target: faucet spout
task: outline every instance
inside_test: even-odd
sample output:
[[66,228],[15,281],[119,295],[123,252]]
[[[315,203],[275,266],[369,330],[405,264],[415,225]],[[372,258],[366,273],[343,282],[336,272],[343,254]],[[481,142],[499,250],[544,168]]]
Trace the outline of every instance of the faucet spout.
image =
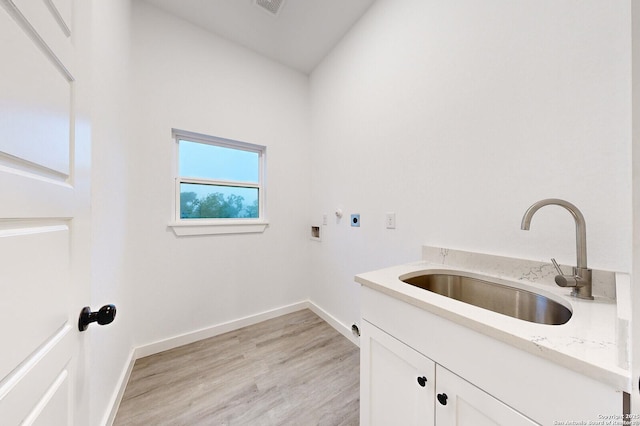
[[545,199],[535,203],[529,207],[522,218],[521,227],[522,230],[529,230],[532,217],[540,208],[549,205],[557,205],[566,209],[574,217],[576,228],[576,239],[577,267],[574,268],[573,275],[564,275],[553,258],[552,260],[559,274],[556,278],[556,283],[563,287],[574,287],[572,294],[577,297],[585,299],[593,300],[592,291],[592,276],[591,271],[587,266],[586,231],[586,225],[584,217],[578,208],[574,205],[564,200],[558,199]]
[[571,203],[561,199],[545,199],[535,203],[529,207],[522,218],[521,229],[524,230],[529,230],[532,217],[541,207],[548,205],[557,205],[566,209],[574,217],[576,228],[576,241],[577,263],[577,268],[582,268],[587,269],[586,229],[586,223],[583,215],[577,207]]

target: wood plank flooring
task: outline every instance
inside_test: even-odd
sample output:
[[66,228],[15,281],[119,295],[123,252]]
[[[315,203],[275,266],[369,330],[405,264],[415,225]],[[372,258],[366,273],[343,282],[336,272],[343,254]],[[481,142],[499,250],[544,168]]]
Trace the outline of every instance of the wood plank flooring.
[[292,425],[298,426],[317,425],[335,426],[342,425],[359,425],[359,348],[309,310],[303,310],[218,336],[137,360],[135,364],[114,424],[119,425]]

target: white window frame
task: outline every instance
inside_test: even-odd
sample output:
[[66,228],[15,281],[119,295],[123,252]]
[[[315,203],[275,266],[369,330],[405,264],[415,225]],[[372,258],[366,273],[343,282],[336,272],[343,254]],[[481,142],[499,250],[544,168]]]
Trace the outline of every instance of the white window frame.
[[[173,221],[169,225],[178,236],[251,233],[262,233],[268,225],[266,214],[266,147],[264,146],[176,129],[172,129],[172,138],[174,146],[174,172]],[[208,179],[179,175],[179,140],[183,140],[228,148],[258,153],[259,159],[259,183]],[[189,183],[250,188],[258,188],[258,218],[202,218],[182,219],[180,213],[180,188],[181,183]]]

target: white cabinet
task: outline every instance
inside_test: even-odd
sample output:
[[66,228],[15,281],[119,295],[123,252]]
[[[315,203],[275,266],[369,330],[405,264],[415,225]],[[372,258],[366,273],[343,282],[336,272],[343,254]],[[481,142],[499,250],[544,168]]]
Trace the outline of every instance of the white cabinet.
[[446,369],[438,365],[436,369],[437,386],[436,391],[436,425],[441,426],[494,426],[498,425],[529,426],[538,424],[529,419],[470,383]]
[[516,426],[528,426],[537,424],[514,410],[395,338],[367,322],[363,320],[361,340],[361,400],[360,423],[364,426],[388,425],[459,426],[511,425]]
[[[608,385],[522,350],[445,318],[447,312],[437,315],[371,288],[364,287],[362,291],[361,384],[361,422],[362,426],[379,424],[388,425],[474,425],[494,424],[509,425],[552,424],[570,420],[576,422],[596,421],[605,416],[622,416],[623,410],[622,392]],[[438,394],[447,394],[447,405],[442,405],[438,400]],[[427,380],[424,390],[417,382],[417,378],[424,376]]]
[[435,362],[365,321],[362,325],[361,334],[361,395],[360,424],[373,426],[404,425],[434,425],[435,371]]

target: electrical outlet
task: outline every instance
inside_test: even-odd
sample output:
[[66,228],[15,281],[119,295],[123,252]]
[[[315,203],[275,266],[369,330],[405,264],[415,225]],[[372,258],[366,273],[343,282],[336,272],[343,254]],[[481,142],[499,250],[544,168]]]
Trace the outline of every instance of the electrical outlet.
[[395,229],[396,227],[396,217],[395,213],[391,212],[392,213],[386,213],[386,220],[385,218],[386,228],[389,229]]

